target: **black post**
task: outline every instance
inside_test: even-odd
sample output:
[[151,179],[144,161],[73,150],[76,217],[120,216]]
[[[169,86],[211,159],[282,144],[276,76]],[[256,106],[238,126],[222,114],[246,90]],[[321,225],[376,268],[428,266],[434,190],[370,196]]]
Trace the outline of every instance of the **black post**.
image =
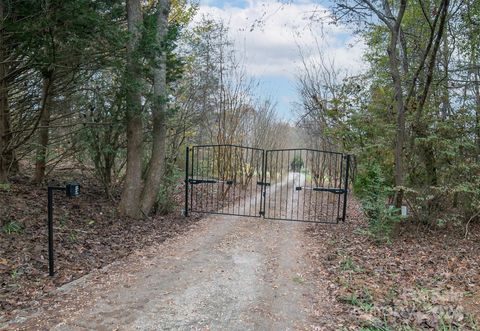
[[53,187],[48,187],[48,246],[49,268],[49,274],[50,276],[54,276],[54,261],[53,240]]
[[185,205],[184,216],[186,217],[190,216],[188,214],[188,189],[189,181],[188,183],[189,177],[189,148],[187,145],[186,150],[185,170]]
[[350,155],[346,155],[346,170],[344,188],[344,199],[343,210],[342,221],[345,222],[346,216],[347,205],[348,189],[349,167],[350,169]]
[[49,268],[49,275],[54,277],[54,253],[53,222],[53,194],[54,190],[65,191],[68,197],[74,197],[80,195],[80,185],[74,182],[72,183],[67,183],[65,187],[61,187],[49,186],[48,189],[47,209],[48,217],[47,221],[48,233],[48,246]]
[[[49,267],[49,275],[54,277],[54,249],[53,226],[53,194],[54,190],[67,191],[67,187],[56,187],[48,186],[48,202],[47,206],[48,212],[48,245]],[[77,192],[79,193],[79,188]]]

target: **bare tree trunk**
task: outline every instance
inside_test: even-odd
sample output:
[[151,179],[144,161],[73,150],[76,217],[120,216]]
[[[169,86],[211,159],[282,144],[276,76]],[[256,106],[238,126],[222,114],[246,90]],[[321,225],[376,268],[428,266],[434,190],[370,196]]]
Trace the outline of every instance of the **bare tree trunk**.
[[442,51],[443,61],[443,67],[444,77],[442,78],[443,82],[442,90],[442,99],[441,116],[442,120],[446,120],[451,108],[450,100],[449,87],[448,85],[450,80],[449,73],[449,61],[450,53],[448,41],[448,37],[447,33],[443,33],[443,47]]
[[7,66],[5,62],[5,54],[3,32],[3,14],[4,10],[3,1],[0,0],[0,183],[4,183],[7,181],[8,173],[8,159],[7,155],[8,143],[7,144],[8,124],[7,122],[8,118],[8,85],[6,80],[7,70]]
[[[418,138],[427,138],[428,134],[428,126],[422,119],[423,113],[433,79],[438,52],[442,40],[446,25],[448,11],[449,9],[449,0],[442,0],[439,13],[437,17],[440,17],[440,22],[437,34],[435,38],[426,73],[426,81],[421,95],[419,99],[418,106],[416,112],[416,122],[414,126],[414,132]],[[424,161],[427,178],[427,184],[434,186],[438,185],[438,180],[435,151],[432,142],[427,142],[420,148]],[[433,30],[431,34],[435,34]]]
[[[149,214],[155,203],[165,169],[166,141],[166,120],[165,116],[167,87],[166,82],[166,50],[163,49],[161,53],[157,57],[157,67],[154,71],[154,87],[153,85],[154,102],[152,111],[153,121],[153,130],[152,153],[148,170],[141,204],[141,208],[144,214]],[[162,45],[167,34],[168,30],[168,18],[170,10],[170,0],[159,0],[157,6],[157,44]]]
[[[395,152],[395,170],[394,174],[395,182],[395,186],[400,187],[404,185],[404,158],[405,128],[405,107],[404,103],[400,71],[399,70],[399,62],[397,56],[397,47],[400,28],[406,6],[406,0],[401,0],[400,10],[394,24],[391,29],[390,43],[388,49],[389,65],[394,87],[395,95],[395,106],[397,114]],[[395,196],[395,204],[397,208],[400,208],[403,198],[403,190],[400,189]]]
[[475,95],[475,117],[476,121],[475,125],[476,137],[476,144],[478,153],[477,154],[477,159],[480,160],[480,85],[479,87],[480,74],[479,69],[475,69],[475,73],[474,77],[475,81],[474,85]]
[[470,63],[470,65],[473,69],[473,87],[475,98],[475,133],[476,139],[475,139],[477,150],[477,160],[480,161],[480,69],[476,66],[477,60],[477,56],[473,55],[477,52],[472,49],[471,51],[472,53]]
[[142,165],[143,143],[143,127],[141,97],[141,77],[142,75],[138,52],[138,49],[141,37],[141,27],[143,20],[140,0],[126,0],[128,30],[130,33],[130,39],[127,46],[126,85],[127,90],[126,94],[127,110],[126,116],[127,136],[127,165],[125,182],[120,203],[118,209],[120,214],[135,218],[141,218],[140,201],[142,185]]
[[49,128],[52,103],[52,96],[53,72],[49,71],[44,75],[43,82],[42,101],[38,134],[38,138],[36,154],[36,164],[35,175],[33,181],[38,184],[44,180],[46,167],[47,155],[49,139]]
[[[469,63],[468,61],[470,67],[469,78],[473,85],[473,91],[475,99],[475,126],[474,130],[476,147],[477,151],[477,156],[476,158],[477,162],[480,162],[480,69],[478,64],[479,60],[479,51],[478,51],[480,44],[476,32],[475,26],[472,21],[471,11],[474,10],[471,6],[476,2],[474,1],[467,1],[466,3],[468,12],[467,17],[469,18],[468,31],[468,36],[471,41],[470,43],[469,58]],[[467,93],[468,85],[465,85],[465,89],[463,97],[465,101],[467,98]],[[470,75],[473,76],[470,79]]]

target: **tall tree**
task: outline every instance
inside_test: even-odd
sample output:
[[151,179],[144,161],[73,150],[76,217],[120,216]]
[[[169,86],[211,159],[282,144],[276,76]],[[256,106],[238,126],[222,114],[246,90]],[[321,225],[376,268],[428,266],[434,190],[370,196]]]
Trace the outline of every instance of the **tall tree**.
[[142,92],[142,73],[140,51],[139,47],[142,34],[143,14],[140,0],[126,0],[128,30],[131,35],[127,44],[127,61],[125,77],[126,81],[126,106],[127,106],[125,119],[127,132],[127,166],[124,187],[121,200],[119,206],[119,212],[123,215],[135,218],[142,218],[142,212],[140,208],[140,200],[143,184],[142,176],[143,144]]
[[8,86],[6,77],[7,75],[7,63],[4,36],[4,14],[5,8],[3,0],[0,0],[0,183],[3,183],[7,181],[7,175],[8,161],[5,153],[3,151],[7,149],[8,145],[7,137],[9,128],[9,122],[8,115],[9,117],[8,102]]
[[156,201],[162,178],[164,174],[166,150],[166,118],[167,96],[167,50],[166,45],[168,30],[168,19],[170,11],[170,0],[159,0],[157,5],[156,14],[156,42],[160,50],[156,52],[155,61],[155,67],[153,71],[153,93],[152,116],[153,123],[152,146],[151,158],[146,176],[145,186],[143,192],[141,204],[141,210],[147,215],[152,209]]

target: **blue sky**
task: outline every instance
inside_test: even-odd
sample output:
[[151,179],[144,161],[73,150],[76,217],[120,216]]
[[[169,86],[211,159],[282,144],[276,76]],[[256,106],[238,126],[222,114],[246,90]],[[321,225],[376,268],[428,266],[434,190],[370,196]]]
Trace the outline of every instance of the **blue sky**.
[[[279,117],[292,122],[295,121],[294,104],[299,102],[296,86],[296,77],[302,70],[301,49],[307,62],[316,60],[319,49],[325,57],[334,62],[336,68],[356,74],[366,66],[361,59],[364,47],[363,43],[355,38],[346,27],[315,23],[310,20],[312,16],[325,18],[329,15],[328,1],[301,0],[284,2],[276,0],[232,0],[228,1],[212,0],[200,0],[200,15],[222,20],[230,27],[230,37],[235,43],[238,50],[238,56],[245,64],[247,73],[260,82],[256,92],[258,97],[270,97],[277,105],[277,110]],[[261,24],[256,23],[261,20]]]

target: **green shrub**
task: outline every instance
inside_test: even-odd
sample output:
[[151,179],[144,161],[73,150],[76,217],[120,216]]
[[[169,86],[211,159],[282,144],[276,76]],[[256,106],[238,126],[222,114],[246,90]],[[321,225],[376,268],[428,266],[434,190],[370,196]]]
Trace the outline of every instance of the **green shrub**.
[[290,165],[292,171],[296,172],[300,172],[304,165],[303,159],[299,155],[295,155]]
[[10,192],[11,188],[11,185],[8,183],[0,183],[0,191]]
[[175,209],[177,205],[177,201],[175,199],[175,194],[178,187],[179,182],[182,177],[182,173],[180,169],[173,163],[167,163],[166,165],[165,174],[160,187],[159,191],[157,195],[157,199],[155,208],[155,212],[163,215],[167,214],[171,212]]
[[368,234],[372,236],[377,242],[390,242],[395,225],[401,217],[398,209],[387,205],[387,198],[392,189],[386,183],[380,169],[379,165],[375,164],[369,164],[358,175],[354,187],[355,193],[361,200],[363,210],[369,221]]
[[385,181],[382,175],[380,166],[377,164],[369,164],[366,166],[362,166],[359,170],[359,172],[355,178],[354,187],[355,194],[362,200],[369,197],[373,195],[380,196],[385,187]]

